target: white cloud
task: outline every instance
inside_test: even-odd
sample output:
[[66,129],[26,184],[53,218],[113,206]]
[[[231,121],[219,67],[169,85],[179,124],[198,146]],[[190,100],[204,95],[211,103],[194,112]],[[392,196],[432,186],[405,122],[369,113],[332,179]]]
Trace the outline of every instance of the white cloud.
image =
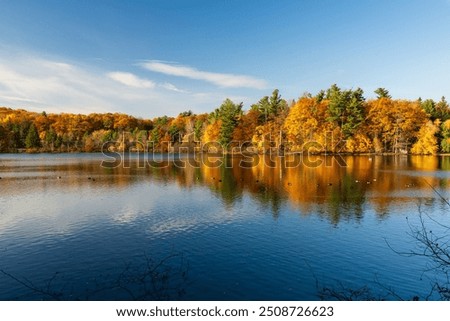
[[[92,66],[84,66],[57,60],[52,60],[32,55],[21,54],[13,55],[0,51],[0,105],[15,108],[22,108],[34,111],[85,113],[98,112],[122,112],[145,117],[159,116],[161,113],[160,106],[167,105],[167,100],[172,100],[170,96],[162,90],[156,91],[157,85],[149,80],[139,78],[130,73],[122,72],[107,72],[99,70]],[[171,114],[178,114],[182,104],[177,102],[168,107],[165,112]]]
[[149,80],[140,78],[131,73],[125,72],[111,72],[107,74],[108,77],[118,82],[127,86],[138,88],[145,88],[150,89],[155,87],[155,83]]
[[181,89],[180,89],[174,85],[170,83],[166,83],[168,82],[164,83],[160,85],[161,87],[171,91],[173,91],[181,93],[189,93],[188,91]]
[[264,89],[268,86],[265,80],[260,79],[245,75],[240,75],[202,71],[192,67],[172,64],[159,61],[149,61],[141,64],[141,65],[148,70],[169,75],[188,78],[191,79],[207,81],[220,87],[233,88],[245,88]]
[[0,99],[2,99],[10,101],[15,101],[25,103],[27,103],[41,104],[43,103],[35,100],[25,98],[10,96],[0,96]]
[[[197,113],[209,112],[221,104],[225,98],[239,94],[218,90],[208,92],[191,85],[189,91],[169,82],[158,82],[139,77],[125,70],[102,70],[99,66],[82,64],[61,59],[50,59],[34,54],[22,52],[9,52],[0,48],[0,106],[26,109],[32,111],[58,113],[64,112],[73,113],[112,112],[121,112],[141,117],[150,118],[164,115],[173,116],[189,109]],[[257,98],[249,100],[238,100],[249,104]]]

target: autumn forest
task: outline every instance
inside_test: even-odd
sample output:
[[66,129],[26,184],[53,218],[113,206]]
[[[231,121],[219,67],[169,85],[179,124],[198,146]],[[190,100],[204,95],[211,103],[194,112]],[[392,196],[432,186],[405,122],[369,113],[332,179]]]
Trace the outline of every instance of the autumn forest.
[[282,152],[347,153],[396,153],[433,154],[450,152],[450,107],[444,97],[439,101],[428,99],[409,100],[393,99],[385,88],[378,88],[375,92],[378,98],[367,100],[362,89],[343,89],[333,84],[329,89],[321,91],[315,95],[306,93],[296,101],[285,101],[277,89],[270,95],[262,98],[245,111],[242,104],[227,99],[211,113],[197,114],[187,110],[176,117],[164,116],[149,120],[118,113],[95,113],[87,115],[62,113],[58,114],[36,113],[20,109],[0,108],[0,152],[83,152],[122,151],[190,152],[195,150],[212,151]]

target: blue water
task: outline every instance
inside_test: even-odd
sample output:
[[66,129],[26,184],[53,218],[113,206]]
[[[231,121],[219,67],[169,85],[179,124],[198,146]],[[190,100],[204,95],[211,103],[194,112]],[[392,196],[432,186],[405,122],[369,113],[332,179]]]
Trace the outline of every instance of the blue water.
[[[349,289],[367,289],[359,299],[410,299],[414,296],[427,297],[434,283],[444,284],[443,274],[431,269],[433,261],[426,257],[402,255],[398,253],[421,250],[411,232],[420,225],[419,212],[435,235],[446,236],[449,231],[437,223],[449,224],[450,207],[445,202],[450,196],[450,160],[445,157],[345,157],[346,167],[328,161],[313,169],[300,162],[295,168],[287,168],[280,157],[245,168],[237,166],[238,160],[223,160],[223,165],[213,169],[197,159],[182,163],[191,156],[171,157],[156,156],[163,166],[156,167],[133,156],[120,166],[108,168],[100,165],[105,156],[98,154],[38,154],[30,155],[0,154],[0,300],[318,300],[325,287],[344,294]],[[433,292],[430,299],[439,299],[438,293]]]

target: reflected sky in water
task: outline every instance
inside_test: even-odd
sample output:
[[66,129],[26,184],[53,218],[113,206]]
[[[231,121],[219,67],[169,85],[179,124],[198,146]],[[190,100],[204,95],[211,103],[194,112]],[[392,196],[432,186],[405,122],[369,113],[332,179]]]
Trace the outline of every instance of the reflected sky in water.
[[[448,200],[450,196],[450,157],[346,156],[342,160],[317,155],[306,159],[299,156],[274,157],[262,156],[224,158],[208,156],[155,156],[150,161],[145,157],[130,156],[119,166],[102,167],[101,162],[109,159],[97,154],[15,155],[0,155],[0,269],[22,280],[29,280],[42,289],[57,272],[50,286],[61,289],[62,299],[131,299],[119,291],[94,291],[93,284],[110,282],[128,266],[141,266],[149,257],[157,261],[175,253],[182,255],[188,263],[188,280],[183,287],[182,299],[203,300],[313,300],[317,299],[316,279],[325,285],[343,284],[356,288],[366,285],[381,293],[379,283],[393,288],[405,298],[429,293],[431,275],[422,275],[428,264],[423,258],[405,258],[393,252],[386,243],[398,250],[410,250],[416,246],[410,235],[406,217],[413,224],[418,223],[419,208],[435,220],[448,222],[449,207],[438,194]],[[4,274],[0,276],[0,299],[48,299]]]

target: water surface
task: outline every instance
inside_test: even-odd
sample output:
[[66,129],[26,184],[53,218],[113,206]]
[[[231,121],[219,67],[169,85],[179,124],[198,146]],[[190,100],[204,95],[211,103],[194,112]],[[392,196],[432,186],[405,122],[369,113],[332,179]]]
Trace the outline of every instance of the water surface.
[[112,159],[99,154],[3,154],[0,160],[0,300],[87,300],[174,299],[193,300],[318,300],[322,287],[359,289],[367,286],[372,296],[382,298],[390,291],[403,298],[426,297],[439,275],[432,271],[424,273],[431,264],[427,258],[401,256],[397,252],[419,249],[410,229],[420,225],[419,212],[423,212],[427,225],[436,233],[447,233],[445,229],[434,222],[449,223],[449,207],[444,200],[450,197],[450,157],[352,156],[343,158],[346,166],[331,157],[302,158],[298,156],[276,157],[232,158],[155,155],[151,160],[133,155],[122,163],[101,163]]

